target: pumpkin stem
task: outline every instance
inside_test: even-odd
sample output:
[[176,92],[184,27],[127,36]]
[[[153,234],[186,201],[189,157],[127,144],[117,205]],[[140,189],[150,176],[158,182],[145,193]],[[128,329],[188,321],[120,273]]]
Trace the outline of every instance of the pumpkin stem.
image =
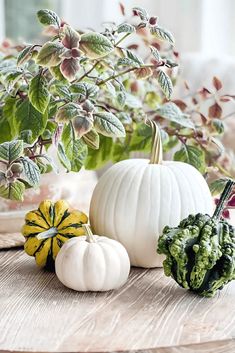
[[233,180],[229,179],[226,184],[224,189],[221,195],[218,203],[213,215],[213,218],[220,219],[224,209],[228,201],[231,196],[232,190],[235,184],[235,183]]
[[54,237],[58,232],[57,228],[56,227],[52,227],[47,230],[40,233],[35,237],[39,240],[40,240]]
[[96,242],[96,240],[91,230],[90,225],[86,224],[84,224],[83,227],[85,228],[86,234],[86,241],[90,243],[95,242]]
[[150,159],[150,164],[161,164],[162,162],[163,156],[162,147],[162,143],[161,139],[160,130],[156,122],[148,119],[147,122],[147,124],[151,126],[152,130],[152,143]]

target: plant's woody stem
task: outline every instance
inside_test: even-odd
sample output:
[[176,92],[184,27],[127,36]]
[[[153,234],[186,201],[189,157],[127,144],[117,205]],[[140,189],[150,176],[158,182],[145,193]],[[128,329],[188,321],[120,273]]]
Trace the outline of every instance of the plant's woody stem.
[[220,219],[221,216],[223,212],[224,208],[225,208],[228,201],[231,196],[232,191],[234,187],[235,183],[233,180],[228,180],[222,193],[217,206],[214,212],[213,217],[213,218]]

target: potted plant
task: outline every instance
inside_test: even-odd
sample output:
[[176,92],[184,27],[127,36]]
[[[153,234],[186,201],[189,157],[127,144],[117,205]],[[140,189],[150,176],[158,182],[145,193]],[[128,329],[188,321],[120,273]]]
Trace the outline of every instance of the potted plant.
[[[151,129],[144,123],[147,117],[157,121],[161,129],[164,151],[170,151],[177,146],[174,159],[191,163],[206,176],[214,167],[218,176],[228,175],[221,160],[222,146],[216,136],[223,133],[222,109],[217,101],[226,102],[232,98],[227,95],[218,95],[222,83],[215,77],[213,81],[216,94],[204,88],[194,95],[188,94],[184,100],[178,99],[170,101],[176,79],[178,55],[174,50],[174,38],[169,31],[161,27],[157,18],[148,14],[143,8],[134,7],[132,17],[118,25],[111,23],[106,24],[102,33],[92,31],[84,32],[76,30],[59,18],[52,10],[40,10],[37,15],[40,22],[44,27],[44,32],[49,38],[44,44],[36,43],[5,47],[0,63],[0,95],[1,99],[0,136],[0,198],[23,201],[26,190],[30,188],[37,188],[40,184],[40,176],[53,170],[57,172],[58,166],[51,154],[52,145],[56,154],[56,158],[67,172],[79,172],[83,166],[90,170],[98,169],[109,161],[115,162],[128,158],[131,153],[138,151],[149,152],[151,143]],[[208,116],[200,112],[200,103],[210,98],[215,100],[210,107]],[[213,184],[213,188],[223,187],[224,178]],[[120,5],[124,17],[125,9]]]

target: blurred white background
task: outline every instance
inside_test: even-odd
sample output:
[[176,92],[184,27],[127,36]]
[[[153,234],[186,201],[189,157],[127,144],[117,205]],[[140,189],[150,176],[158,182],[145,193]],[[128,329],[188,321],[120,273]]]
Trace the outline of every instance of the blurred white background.
[[[235,68],[235,20],[235,0],[122,0],[121,2],[125,5],[127,14],[131,14],[131,8],[135,6],[142,6],[152,15],[158,16],[160,25],[173,33],[176,40],[176,50],[180,52],[182,65],[180,65],[182,79],[190,80],[192,89],[198,88],[203,84],[210,88],[211,78],[216,75],[223,81],[226,93],[235,93],[235,81],[233,75]],[[6,37],[19,41],[31,42],[42,39],[40,35],[42,28],[38,22],[36,16],[37,9],[48,8],[54,10],[66,21],[75,27],[84,29],[89,28],[102,29],[101,23],[107,21],[123,22],[118,0],[0,0],[0,42]]]
[[[214,56],[227,55],[235,55],[235,23],[234,19],[235,11],[235,0],[123,0],[122,2],[129,10],[134,6],[140,6],[144,7],[152,14],[157,15],[160,19],[161,24],[173,32],[176,39],[177,48],[181,53],[196,52],[200,52],[206,55]],[[84,28],[91,27],[95,29],[100,29],[100,23],[108,20],[115,21],[122,20],[119,8],[119,0],[25,0],[21,1],[17,0],[0,0],[0,40],[6,36],[16,39],[23,37],[29,41],[36,38],[40,29],[35,16],[35,12],[41,8],[49,8],[55,10],[62,17],[76,27]]]

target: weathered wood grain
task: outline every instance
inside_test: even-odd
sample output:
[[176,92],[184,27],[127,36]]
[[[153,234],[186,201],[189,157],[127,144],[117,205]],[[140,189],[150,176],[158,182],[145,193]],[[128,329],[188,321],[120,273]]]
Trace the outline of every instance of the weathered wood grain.
[[32,257],[27,256],[23,251],[9,250],[11,251],[0,251],[0,352],[16,351],[33,352],[102,352],[135,351],[140,350],[147,353],[191,353],[196,352],[235,353],[235,289],[235,283],[230,284],[213,299],[201,298],[178,287],[173,280],[165,277],[161,269],[146,270],[133,268],[127,284],[117,291],[102,293],[79,293],[65,288],[57,279],[53,273],[48,273],[37,268]]

